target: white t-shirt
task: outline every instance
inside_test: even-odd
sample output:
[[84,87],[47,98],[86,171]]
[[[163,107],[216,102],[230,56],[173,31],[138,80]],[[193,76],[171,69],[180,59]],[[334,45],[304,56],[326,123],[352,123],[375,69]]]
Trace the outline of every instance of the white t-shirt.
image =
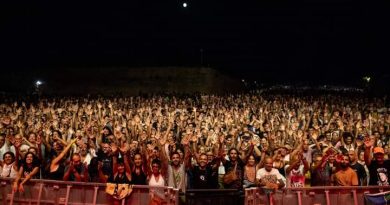
[[267,182],[274,183],[276,184],[280,180],[286,181],[283,175],[281,175],[279,171],[277,169],[273,168],[272,169],[270,172],[266,171],[265,168],[262,168],[258,170],[256,174],[256,178],[257,180],[261,179]]

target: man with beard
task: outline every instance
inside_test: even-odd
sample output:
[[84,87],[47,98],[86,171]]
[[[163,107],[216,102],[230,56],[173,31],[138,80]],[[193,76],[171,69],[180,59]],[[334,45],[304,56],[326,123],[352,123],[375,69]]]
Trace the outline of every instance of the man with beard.
[[103,148],[99,150],[97,154],[99,166],[99,178],[102,179],[106,179],[102,181],[105,182],[112,173],[112,167],[113,161],[112,156],[112,152],[110,144],[106,143],[102,143],[101,147]]
[[208,163],[208,157],[206,154],[202,153],[199,157],[198,162],[198,166],[192,166],[191,162],[190,157],[186,157],[186,161],[187,165],[185,166],[189,167],[189,169],[192,175],[193,180],[192,181],[192,188],[195,189],[217,189],[218,187],[218,173],[216,172],[217,166],[220,162],[214,164]]
[[173,187],[178,189],[182,192],[185,192],[186,184],[186,175],[185,168],[184,164],[181,163],[180,156],[178,152],[173,152],[171,155],[171,163],[168,167],[167,173],[168,185],[169,187]]
[[358,178],[356,173],[350,166],[349,162],[350,160],[348,156],[347,155],[343,155],[339,165],[340,165],[340,170],[335,173],[333,177],[334,185],[337,186],[358,186]]
[[88,166],[89,165],[91,160],[93,156],[89,153],[89,148],[88,144],[84,143],[86,142],[81,142],[79,145],[79,153],[81,157],[81,160],[84,165],[85,162]]
[[81,163],[81,158],[79,154],[77,153],[76,153],[72,155],[70,164],[65,168],[65,173],[63,179],[65,181],[70,181],[87,182],[88,180],[88,174],[87,165]]

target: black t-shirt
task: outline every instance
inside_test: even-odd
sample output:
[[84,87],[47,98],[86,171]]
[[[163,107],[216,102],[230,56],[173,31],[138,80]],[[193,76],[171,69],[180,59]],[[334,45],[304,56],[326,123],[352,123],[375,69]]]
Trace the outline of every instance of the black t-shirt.
[[[239,158],[237,160],[237,165],[236,172],[238,179],[230,184],[224,184],[225,188],[230,189],[241,189],[243,188],[242,184],[243,178],[243,169],[244,165],[243,161]],[[225,169],[225,173],[227,173],[232,170],[234,170],[235,165],[232,164],[231,161],[226,161],[224,165]]]
[[101,151],[99,151],[97,155],[98,155],[98,161],[99,161],[103,163],[102,167],[102,171],[104,175],[108,175],[109,176],[111,175],[113,170],[112,171],[113,163],[112,156],[109,156]]
[[[22,177],[24,178],[28,176],[34,169],[36,167],[40,168],[39,167],[39,164],[33,164],[32,166],[28,166],[28,165],[24,163],[22,164],[23,168],[23,174],[22,172],[23,176]],[[35,175],[30,178],[34,179],[39,179],[40,177],[40,172],[38,171]]]
[[207,166],[206,169],[202,170],[198,167],[200,166],[194,166],[194,168],[192,170],[192,178],[193,176],[192,185],[193,185],[192,188],[195,189],[213,189],[217,188],[217,184],[215,183],[217,180],[217,175],[213,175],[213,172],[211,166]]
[[363,165],[362,165],[358,163],[354,163],[356,164],[349,166],[357,173],[358,179],[358,185],[361,186],[363,181],[366,176],[366,172]]
[[370,180],[369,185],[374,185],[385,186],[390,185],[389,181],[390,167],[390,161],[386,159],[382,165],[380,165],[374,159],[368,167],[370,175]]

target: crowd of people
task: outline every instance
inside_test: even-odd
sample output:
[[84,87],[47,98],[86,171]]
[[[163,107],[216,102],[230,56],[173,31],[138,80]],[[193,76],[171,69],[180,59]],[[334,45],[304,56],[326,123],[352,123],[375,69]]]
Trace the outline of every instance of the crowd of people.
[[176,187],[184,193],[187,189],[241,189],[257,186],[272,190],[288,187],[389,185],[390,164],[389,160],[390,110],[385,103],[385,99],[368,99],[338,96],[302,96],[244,94],[222,96],[206,95],[179,97],[171,96],[104,98],[69,98],[41,99],[36,102],[8,102],[0,105],[0,153],[1,159],[0,176],[14,178],[13,185],[14,191],[24,192],[24,184],[30,179],[47,179],[71,181],[112,183]]

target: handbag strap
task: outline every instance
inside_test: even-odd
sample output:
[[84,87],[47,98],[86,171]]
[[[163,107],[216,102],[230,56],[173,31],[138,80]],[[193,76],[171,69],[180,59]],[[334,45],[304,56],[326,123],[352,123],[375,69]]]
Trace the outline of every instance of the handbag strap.
[[175,176],[174,169],[171,165],[170,169],[171,167],[172,176],[174,184],[174,188],[177,188],[176,177]]
[[235,172],[236,172],[238,161],[236,161],[235,166],[233,170]]

